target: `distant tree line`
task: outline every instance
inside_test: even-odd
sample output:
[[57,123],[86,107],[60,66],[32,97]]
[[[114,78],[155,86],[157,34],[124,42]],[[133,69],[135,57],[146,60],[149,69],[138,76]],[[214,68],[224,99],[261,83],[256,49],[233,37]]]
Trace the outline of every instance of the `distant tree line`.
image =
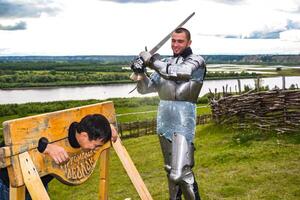
[[126,66],[126,64],[120,64],[114,63],[116,64],[100,63],[91,61],[87,62],[68,62],[38,61],[34,62],[30,61],[18,62],[9,61],[3,62],[4,61],[0,62],[0,70],[39,70],[68,71],[88,71],[109,72],[124,72],[128,71],[128,69],[124,68],[129,66],[129,62]]
[[0,70],[0,88],[26,87],[52,86],[69,85],[86,85],[123,82],[130,82],[129,78],[130,74],[129,72],[111,73],[113,72],[95,72],[87,71],[83,72],[79,71],[53,71],[55,70],[49,71],[24,71]]
[[[44,62],[66,64],[70,64],[71,63],[76,64],[94,63],[97,65],[109,65],[113,64],[124,65],[128,65],[137,55],[102,55],[93,56],[0,56],[0,63],[6,63],[17,62],[21,63],[28,62]],[[263,64],[274,65],[278,64],[291,65],[300,65],[300,54],[282,55],[262,54],[264,55],[202,55],[205,59],[208,64],[212,63],[216,63],[247,64]],[[169,55],[164,55],[161,57],[166,57]]]
[[233,78],[253,78],[258,76],[255,72],[250,73],[243,71],[240,73],[231,71],[229,72],[225,72],[221,71],[223,72],[208,72],[206,75],[206,79],[216,79]]
[[[72,66],[68,70],[64,71],[63,69],[68,67],[59,68],[59,70],[54,69],[48,70],[52,67],[46,67],[47,70],[42,70],[43,68],[36,67],[32,66],[27,68],[38,68],[38,70],[28,70],[30,69],[16,70],[23,67],[20,66],[15,69],[14,67],[5,67],[8,69],[0,69],[0,88],[10,88],[33,87],[60,86],[77,85],[93,85],[109,83],[128,83],[132,82],[129,78],[131,71],[120,68],[116,66],[106,66],[102,69],[98,71],[95,69],[91,70],[91,66],[84,67]],[[256,77],[256,73],[251,73],[243,72],[239,73],[235,72],[209,72],[206,77],[208,79],[240,78],[245,78]],[[116,70],[108,71],[111,69],[115,69]],[[77,70],[70,70],[74,68]]]

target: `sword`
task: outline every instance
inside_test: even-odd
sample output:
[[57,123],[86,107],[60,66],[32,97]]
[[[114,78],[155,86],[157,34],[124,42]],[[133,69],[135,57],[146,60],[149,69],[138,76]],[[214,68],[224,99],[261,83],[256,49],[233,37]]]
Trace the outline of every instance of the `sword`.
[[[183,21],[164,38],[155,46],[148,52],[152,55],[158,51],[171,37],[173,32],[178,28],[182,27],[188,20],[189,22],[189,19],[195,15],[195,12],[194,12],[191,14]],[[130,79],[134,81],[141,80],[141,75],[140,75],[137,73],[132,73],[130,77]],[[130,93],[133,91],[134,91],[135,88],[134,88]]]

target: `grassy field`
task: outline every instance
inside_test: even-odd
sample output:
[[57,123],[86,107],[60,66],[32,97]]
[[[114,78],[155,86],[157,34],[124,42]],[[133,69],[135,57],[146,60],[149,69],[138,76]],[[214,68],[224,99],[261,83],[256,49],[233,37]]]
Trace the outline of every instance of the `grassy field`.
[[[204,126],[198,126],[196,135],[195,144],[196,148],[195,157],[196,164],[194,170],[200,189],[202,199],[217,200],[224,199],[237,200],[252,200],[256,199],[275,200],[294,200],[300,198],[300,135],[278,135],[271,133],[264,133],[252,131],[239,131],[224,127],[209,124]],[[124,144],[132,158],[150,192],[154,200],[164,200],[168,198],[167,183],[166,177],[163,168],[163,163],[157,136],[153,135],[123,141]],[[135,199],[139,199],[138,195],[122,167],[120,162],[113,150],[111,150],[110,164],[109,191],[109,198],[113,200],[119,200],[127,198]],[[88,200],[97,199],[98,181],[98,170],[96,170],[86,184],[70,187],[62,184],[55,180],[50,183],[49,190],[51,199],[69,199]]]
[[[194,170],[200,189],[202,199],[217,200],[221,199],[236,200],[250,200],[255,199],[278,200],[289,200],[300,199],[300,137],[299,133],[294,135],[279,135],[272,133],[264,133],[253,130],[241,131],[212,124],[202,126],[198,126],[196,134],[195,143],[196,150],[195,155],[196,164]],[[123,142],[145,182],[150,192],[155,200],[164,200],[168,198],[167,182],[164,170],[162,157],[157,136],[153,135],[132,139],[124,140]],[[120,200],[130,197],[132,200],[139,199],[138,195],[130,181],[113,149],[112,148],[110,159],[109,195],[111,200]],[[49,191],[51,199],[70,199],[87,200],[97,199],[98,182],[99,172],[97,167],[94,173],[87,183],[79,186],[70,187],[62,184],[56,180],[52,181],[49,186]],[[135,98],[131,99],[114,99],[117,114],[148,111],[154,111],[149,113],[123,116],[118,117],[119,122],[133,121],[137,119],[147,119],[155,116],[157,107],[155,99],[143,99]],[[71,106],[72,107],[94,102],[83,102],[48,103],[40,104],[20,105],[16,108],[21,111],[13,115],[0,117],[0,122],[10,119],[17,118],[23,116],[37,114],[31,112],[29,108],[39,107],[43,112],[47,110],[51,111]],[[209,107],[200,107],[197,114],[203,114],[210,113]],[[4,106],[3,108],[10,110],[12,108]],[[202,106],[206,104],[200,104],[197,106]],[[0,137],[2,131],[0,128]],[[146,101],[149,101],[146,106]]]

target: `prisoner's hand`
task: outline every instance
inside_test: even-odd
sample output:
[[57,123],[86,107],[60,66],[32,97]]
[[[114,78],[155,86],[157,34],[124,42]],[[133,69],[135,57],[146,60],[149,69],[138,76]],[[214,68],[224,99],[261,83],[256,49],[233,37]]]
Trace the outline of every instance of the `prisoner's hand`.
[[68,154],[67,153],[64,148],[55,144],[51,144],[49,143],[46,148],[44,152],[44,153],[49,155],[55,162],[57,164],[63,163],[64,162],[68,160],[69,158]]
[[111,130],[111,141],[114,142],[117,140],[118,136],[118,134],[116,128],[115,129],[114,125],[110,124]]

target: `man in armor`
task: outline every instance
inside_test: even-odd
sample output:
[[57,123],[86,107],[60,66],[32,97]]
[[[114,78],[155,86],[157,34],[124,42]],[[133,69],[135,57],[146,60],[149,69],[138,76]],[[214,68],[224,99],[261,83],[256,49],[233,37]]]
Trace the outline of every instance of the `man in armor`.
[[[200,196],[195,178],[192,169],[194,165],[194,147],[193,142],[195,133],[196,119],[196,102],[201,89],[206,72],[206,65],[204,60],[201,56],[195,55],[190,47],[192,41],[191,40],[190,32],[184,28],[177,28],[172,34],[171,47],[173,51],[173,56],[165,59],[160,59],[158,54],[151,55],[148,51],[141,52],[138,58],[134,60],[131,66],[132,70],[138,75],[137,88],[138,92],[142,94],[153,92],[158,92],[160,100],[157,117],[157,130],[164,159],[165,169],[167,173],[169,188],[169,195],[171,200],[176,200],[181,199],[182,193],[187,200],[200,200]],[[148,78],[145,73],[147,67],[156,71]]]

